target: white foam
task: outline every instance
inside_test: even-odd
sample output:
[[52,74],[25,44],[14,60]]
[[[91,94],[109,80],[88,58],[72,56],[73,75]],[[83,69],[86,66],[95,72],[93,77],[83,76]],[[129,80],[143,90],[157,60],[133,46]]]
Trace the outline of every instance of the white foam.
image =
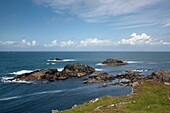
[[67,62],[76,61],[73,59],[65,59],[62,61]]
[[57,68],[58,71],[61,71],[65,68]]
[[62,61],[60,60],[54,60],[56,59],[50,60],[50,59],[46,61],[53,62]]
[[[10,83],[22,83],[27,84],[32,83],[32,81],[18,80],[12,78],[14,78],[15,77],[2,77],[1,80],[1,82]],[[10,79],[14,79],[13,80],[12,80]]]
[[30,94],[23,95],[17,96],[8,97],[4,98],[1,98],[0,101],[10,100],[15,99],[17,99],[30,96],[37,95],[45,94],[58,93],[64,91],[62,90],[53,90],[51,91],[46,91],[38,92]]
[[53,90],[51,91],[46,91],[38,92],[30,94],[24,95],[27,96],[38,95],[45,94],[58,93],[64,91],[62,90]]
[[9,97],[0,99],[0,101],[10,100],[15,99],[22,98],[22,96],[12,96],[14,97]]
[[51,59],[53,60],[49,59],[46,61],[53,62],[67,62],[76,61],[73,59],[65,59],[61,60]]
[[20,70],[22,71],[13,72],[8,74],[20,75],[26,73],[30,73],[34,71],[31,70]]
[[146,70],[140,70],[136,69],[134,70],[130,70],[132,71],[142,73],[140,72],[148,71]]
[[149,70],[147,70],[135,69],[133,70],[129,70],[134,72],[141,73],[147,71]]
[[95,68],[95,71],[103,71],[103,69],[101,69]]
[[55,65],[57,63],[52,63],[50,64]]
[[137,63],[143,63],[143,61],[125,61],[130,64]]
[[15,78],[13,77],[9,77],[3,76],[5,77],[1,77],[1,80],[7,80]]
[[48,65],[51,63],[46,63]]
[[95,65],[104,66],[106,64],[98,63]]

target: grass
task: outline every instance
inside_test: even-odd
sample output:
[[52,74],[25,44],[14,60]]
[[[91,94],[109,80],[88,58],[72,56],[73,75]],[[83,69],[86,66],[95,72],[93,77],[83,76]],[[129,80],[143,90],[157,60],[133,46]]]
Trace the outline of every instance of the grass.
[[[144,81],[144,82],[132,90],[134,90],[134,93],[129,95],[130,96],[122,96],[118,97],[106,96],[99,98],[100,99],[96,102],[86,102],[71,109],[63,110],[65,111],[61,111],[58,113],[170,113],[170,86],[166,85],[163,83],[155,81]],[[99,107],[98,109],[96,108]],[[114,103],[114,107],[113,105]]]

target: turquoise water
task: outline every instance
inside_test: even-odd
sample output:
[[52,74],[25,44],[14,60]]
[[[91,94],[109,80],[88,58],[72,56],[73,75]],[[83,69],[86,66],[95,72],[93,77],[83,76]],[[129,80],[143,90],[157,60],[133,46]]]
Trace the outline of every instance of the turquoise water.
[[[33,71],[39,69],[43,69],[56,68],[60,70],[67,64],[77,63],[81,63],[89,65],[93,67],[98,71],[104,71],[114,76],[127,70],[135,70],[133,69],[141,70],[143,74],[149,74],[154,71],[160,69],[170,69],[170,52],[0,52],[0,80],[1,78],[0,85],[0,112],[4,113],[7,112],[17,113],[21,112],[28,113],[32,113],[36,112],[45,113],[51,112],[52,109],[56,109],[61,110],[65,109],[70,108],[76,104],[80,104],[95,98],[106,95],[116,96],[125,95],[131,93],[131,87],[129,86],[124,87],[120,86],[111,86],[103,88],[101,85],[103,83],[89,84],[83,84],[81,80],[87,77],[79,78],[72,78],[62,81],[61,80],[45,84],[40,81],[34,82],[33,81],[29,82],[24,81],[14,82],[16,81],[11,82],[6,79],[16,76],[21,73]],[[117,58],[129,62],[129,65],[117,66],[104,66],[99,63],[108,58]],[[66,59],[62,62],[48,62],[47,60],[51,58],[59,58]]]

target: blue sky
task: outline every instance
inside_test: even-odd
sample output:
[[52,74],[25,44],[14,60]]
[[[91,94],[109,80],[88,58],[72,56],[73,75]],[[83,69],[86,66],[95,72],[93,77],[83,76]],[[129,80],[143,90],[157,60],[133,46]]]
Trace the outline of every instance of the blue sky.
[[144,0],[140,1],[136,0],[0,0],[0,51],[170,51],[170,0]]

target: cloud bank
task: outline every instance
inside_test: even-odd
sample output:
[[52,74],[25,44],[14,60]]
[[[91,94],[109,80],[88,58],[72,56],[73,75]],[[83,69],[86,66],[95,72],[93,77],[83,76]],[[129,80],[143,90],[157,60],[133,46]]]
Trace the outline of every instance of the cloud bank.
[[169,41],[161,40],[156,39],[150,36],[145,33],[139,34],[135,33],[133,33],[127,38],[122,38],[121,40],[117,41],[107,39],[91,38],[86,39],[78,41],[69,40],[67,41],[59,41],[56,39],[48,43],[44,44],[39,44],[36,40],[28,41],[25,39],[24,39],[20,41],[0,41],[0,48],[6,48],[4,47],[13,48],[34,48],[38,47],[50,49],[51,48],[66,48],[64,49],[73,48],[80,48],[78,49],[84,48],[95,47],[99,47],[103,48],[107,47],[111,48],[117,46],[117,47],[121,47],[121,46],[125,45],[129,47],[134,46],[136,47],[141,46],[145,47],[146,46],[155,46],[160,45],[158,46],[170,45],[170,43]]

